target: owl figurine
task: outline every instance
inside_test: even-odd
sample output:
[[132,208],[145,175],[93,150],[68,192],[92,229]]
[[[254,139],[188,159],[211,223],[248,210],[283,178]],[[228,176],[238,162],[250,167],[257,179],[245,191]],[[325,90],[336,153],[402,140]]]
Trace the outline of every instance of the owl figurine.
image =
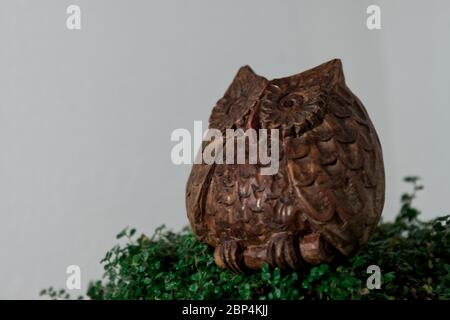
[[209,127],[224,132],[228,129],[279,129],[279,169],[274,175],[263,175],[261,171],[264,165],[258,162],[254,164],[201,163],[193,165],[186,187],[186,204],[188,217],[193,230],[198,239],[214,247],[214,258],[217,265],[241,273],[260,269],[264,263],[283,269],[299,270],[307,264],[318,264],[331,261],[338,255],[350,256],[368,241],[380,218],[384,204],[385,184],[384,168],[380,141],[364,106],[346,85],[340,59],[335,59],[295,75],[270,81],[254,73],[250,67],[245,66],[240,69],[226,92],[213,109],[209,119]]

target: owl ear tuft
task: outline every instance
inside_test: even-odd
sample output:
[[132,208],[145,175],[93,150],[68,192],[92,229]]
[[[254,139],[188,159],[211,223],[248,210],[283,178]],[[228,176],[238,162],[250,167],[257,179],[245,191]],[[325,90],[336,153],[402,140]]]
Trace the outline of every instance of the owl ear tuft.
[[254,85],[259,84],[256,86],[260,85],[264,85],[267,81],[264,77],[260,76],[254,72],[250,66],[246,65],[240,68],[234,78],[229,88],[229,90],[237,86],[248,88],[252,87],[252,83]]
[[246,66],[242,66],[238,71],[235,77],[235,79],[240,78],[246,78],[244,79],[253,78],[259,77],[261,76],[257,75],[249,65],[244,65]]
[[306,78],[313,76],[321,78],[327,83],[331,85],[341,82],[341,83],[345,82],[342,63],[340,59],[333,59],[311,69],[306,71],[301,74]]
[[330,76],[331,76],[330,79],[332,83],[343,82],[345,82],[345,80],[342,63],[340,59],[334,59],[325,63],[318,67],[324,66],[323,67],[323,71]]

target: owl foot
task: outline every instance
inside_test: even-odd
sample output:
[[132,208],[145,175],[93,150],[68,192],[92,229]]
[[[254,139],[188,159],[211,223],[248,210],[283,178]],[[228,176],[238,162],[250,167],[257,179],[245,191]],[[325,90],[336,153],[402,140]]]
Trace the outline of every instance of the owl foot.
[[297,234],[289,232],[280,232],[272,235],[270,239],[266,244],[260,245],[251,245],[244,247],[241,242],[234,240],[226,240],[215,248],[214,257],[216,264],[221,268],[228,268],[237,273],[244,273],[250,269],[255,270],[260,270],[264,263],[268,263],[272,267],[277,267],[283,270],[289,269],[294,270],[300,270],[306,263],[316,265],[322,263],[327,263],[332,261],[334,257],[333,249],[323,237],[318,233],[314,233],[301,237]]
[[272,235],[270,239],[265,245],[255,246],[248,246],[244,252],[244,260],[247,267],[251,269],[259,270],[265,262],[274,267],[282,269],[300,270],[306,263],[314,265],[333,261],[334,256],[333,249],[323,237],[318,233],[312,233],[302,237],[295,233],[287,232],[281,232]]
[[267,254],[266,261],[273,267],[278,267],[281,269],[291,269],[296,270],[301,268],[304,264],[299,247],[299,235],[286,232],[284,232],[273,234],[268,244],[267,249]]
[[323,263],[327,263],[332,261],[334,257],[333,249],[325,239],[318,233],[312,233],[304,236],[300,242],[300,248],[301,254],[303,258],[307,263],[315,265]]
[[218,245],[215,249],[214,254],[214,258],[216,263],[219,268],[228,268],[232,270],[237,273],[244,273],[247,269],[244,260],[243,253],[243,249],[241,245],[238,241],[234,240],[225,240],[223,243]]
[[299,269],[304,265],[299,246],[299,237],[295,234],[288,232],[281,232],[272,235],[269,241],[263,245],[248,246],[244,252],[244,260],[247,267],[254,270],[259,270],[265,262],[273,267],[278,267],[281,269],[291,269],[295,270]]

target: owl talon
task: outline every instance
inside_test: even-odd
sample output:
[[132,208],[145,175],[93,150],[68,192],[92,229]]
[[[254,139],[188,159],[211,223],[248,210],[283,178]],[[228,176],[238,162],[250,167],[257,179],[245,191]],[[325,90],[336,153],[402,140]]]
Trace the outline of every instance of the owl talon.
[[307,263],[315,265],[323,263],[328,263],[332,261],[334,257],[334,255],[330,246],[326,240],[318,233],[313,233],[303,237],[300,243],[300,248],[301,254],[303,258]]
[[290,269],[297,270],[301,268],[304,264],[299,248],[299,235],[288,232],[281,232],[272,235],[267,247],[267,261],[271,266],[275,267],[279,267],[281,269]]
[[277,267],[281,269],[286,269],[299,270],[306,263],[316,265],[322,263],[328,263],[332,261],[334,257],[334,251],[330,244],[318,233],[314,233],[307,235],[302,238],[296,234],[285,232],[280,232],[273,235],[265,245],[256,245],[245,247],[244,256],[245,265],[249,268],[255,270],[261,269],[262,265],[266,263],[273,267]]
[[214,257],[216,264],[219,268],[228,268],[232,270],[237,273],[243,273],[247,270],[244,260],[243,253],[243,249],[239,242],[234,240],[226,240],[221,244],[216,247],[214,253]]
[[250,269],[257,270],[261,269],[262,265],[266,263],[273,267],[277,267],[281,269],[290,269],[297,270],[301,268],[304,264],[299,247],[299,235],[288,232],[278,232],[280,233],[273,234],[268,242],[262,245],[252,245],[245,248],[244,255],[244,261],[246,266]]

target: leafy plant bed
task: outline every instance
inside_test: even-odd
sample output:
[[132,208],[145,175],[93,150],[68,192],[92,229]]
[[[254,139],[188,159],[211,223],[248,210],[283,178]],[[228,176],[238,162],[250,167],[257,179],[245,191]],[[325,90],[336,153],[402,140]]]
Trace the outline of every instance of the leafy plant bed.
[[[245,275],[235,274],[229,271],[220,269],[215,265],[211,248],[197,241],[194,235],[187,229],[179,233],[174,233],[161,226],[150,239],[144,235],[137,237],[135,229],[125,229],[116,238],[128,238],[128,243],[121,246],[117,245],[108,252],[102,261],[105,270],[104,279],[91,282],[86,296],[92,299],[298,299],[302,300],[321,299],[450,299],[450,215],[425,222],[418,220],[419,211],[411,205],[417,193],[423,187],[418,184],[418,177],[409,177],[404,180],[413,186],[412,192],[403,194],[401,201],[401,209],[394,222],[380,223],[378,230],[371,238],[368,244],[355,256],[349,259],[341,258],[335,263],[309,267],[301,272],[285,272],[265,266],[261,272]],[[381,270],[381,288],[369,290],[365,282],[372,275],[366,272],[369,265],[378,265]],[[70,298],[64,290],[56,291],[50,287],[40,293],[54,298]]]

